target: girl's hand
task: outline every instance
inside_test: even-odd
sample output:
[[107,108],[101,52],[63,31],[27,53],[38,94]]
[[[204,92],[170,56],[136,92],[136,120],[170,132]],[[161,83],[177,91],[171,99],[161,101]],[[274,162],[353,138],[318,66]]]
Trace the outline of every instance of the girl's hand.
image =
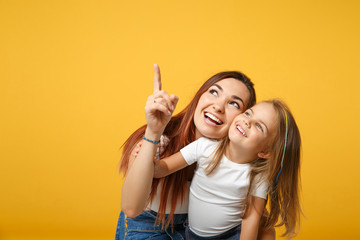
[[173,94],[169,96],[164,90],[161,90],[161,81],[160,70],[157,64],[154,64],[154,71],[155,69],[154,78],[154,90],[153,94],[148,97],[145,107],[145,113],[147,124],[147,128],[146,132],[150,133],[152,135],[156,135],[160,136],[163,132],[170,119],[178,101],[178,97]]
[[[167,146],[169,143],[169,138],[163,135],[161,135],[160,139],[160,143],[157,149],[156,156],[155,158],[157,158],[157,156],[162,154],[165,150]],[[141,148],[143,141],[144,140],[140,140],[135,147],[132,154],[136,158]]]

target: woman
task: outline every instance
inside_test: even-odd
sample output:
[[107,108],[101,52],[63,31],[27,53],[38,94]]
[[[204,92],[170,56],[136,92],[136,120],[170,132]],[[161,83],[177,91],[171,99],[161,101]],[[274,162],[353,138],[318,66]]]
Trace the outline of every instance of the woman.
[[[141,150],[136,160],[133,153],[136,144],[141,141],[147,129],[145,125],[134,132],[125,142],[120,169],[126,177],[123,187],[121,205],[122,209],[117,228],[116,239],[124,239],[125,233],[127,239],[184,239],[184,222],[186,221],[188,188],[194,171],[194,165],[160,179],[154,179],[149,170],[152,166],[144,166],[141,162]],[[243,74],[239,72],[221,72],[213,76],[204,83],[188,106],[170,120],[164,131],[164,135],[169,139],[167,146],[161,154],[161,158],[171,155],[198,138],[203,137],[214,139],[219,139],[225,136],[234,117],[256,103],[256,97],[252,82]],[[147,101],[168,101],[169,118],[177,102],[176,96],[170,95],[161,90],[160,72],[158,67],[155,63],[154,92]],[[146,136],[155,142],[161,137],[148,132]]]

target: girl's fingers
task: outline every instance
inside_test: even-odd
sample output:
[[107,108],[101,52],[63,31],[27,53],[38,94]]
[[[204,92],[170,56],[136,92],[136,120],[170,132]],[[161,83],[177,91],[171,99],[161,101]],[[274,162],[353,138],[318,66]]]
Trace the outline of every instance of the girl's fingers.
[[138,142],[133,151],[134,157],[136,158],[141,148],[143,140],[142,142],[142,140]]

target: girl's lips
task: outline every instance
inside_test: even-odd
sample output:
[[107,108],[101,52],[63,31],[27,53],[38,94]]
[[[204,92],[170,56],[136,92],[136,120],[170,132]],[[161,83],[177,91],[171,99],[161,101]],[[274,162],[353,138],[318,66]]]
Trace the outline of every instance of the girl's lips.
[[207,112],[204,113],[205,121],[208,123],[212,125],[218,126],[223,124],[223,122],[215,115],[211,113]]
[[247,137],[247,135],[245,131],[240,125],[236,125],[236,129],[245,137]]

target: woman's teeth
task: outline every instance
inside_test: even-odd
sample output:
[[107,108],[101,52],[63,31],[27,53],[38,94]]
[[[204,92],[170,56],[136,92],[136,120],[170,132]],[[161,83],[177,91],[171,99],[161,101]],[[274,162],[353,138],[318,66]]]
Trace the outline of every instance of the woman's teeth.
[[210,113],[205,113],[205,117],[207,117],[211,119],[213,121],[218,125],[221,125],[223,122],[215,116]]

